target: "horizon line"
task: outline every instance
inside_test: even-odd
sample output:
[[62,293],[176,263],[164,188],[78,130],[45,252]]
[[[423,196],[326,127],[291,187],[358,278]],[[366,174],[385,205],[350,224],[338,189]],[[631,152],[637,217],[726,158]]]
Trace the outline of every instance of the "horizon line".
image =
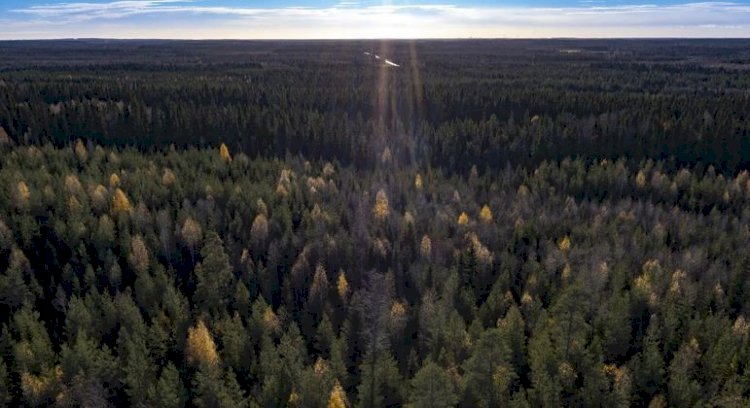
[[425,40],[448,41],[475,40],[750,40],[750,36],[744,37],[697,37],[685,36],[681,37],[653,36],[592,37],[562,36],[558,37],[410,37],[363,37],[341,38],[230,38],[205,38],[143,37],[62,37],[31,39],[18,38],[14,39],[0,39],[0,42],[32,42],[55,41],[290,41],[301,42],[324,41],[410,41]]

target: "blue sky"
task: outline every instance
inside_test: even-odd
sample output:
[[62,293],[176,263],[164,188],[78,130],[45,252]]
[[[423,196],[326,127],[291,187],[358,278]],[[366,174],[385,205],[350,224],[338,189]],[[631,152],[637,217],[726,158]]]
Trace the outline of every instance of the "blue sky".
[[129,38],[426,38],[496,37],[501,38],[592,37],[750,37],[750,0],[731,2],[694,2],[674,0],[510,0],[354,0],[346,1],[316,0],[281,0],[275,1],[237,0],[0,0],[0,39],[69,38],[78,37]]

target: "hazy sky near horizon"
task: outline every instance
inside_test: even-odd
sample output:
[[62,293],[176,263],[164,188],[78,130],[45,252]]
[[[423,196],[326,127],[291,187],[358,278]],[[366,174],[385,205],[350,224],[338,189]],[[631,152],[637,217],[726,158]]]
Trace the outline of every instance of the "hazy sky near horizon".
[[254,0],[87,0],[61,2],[54,0],[0,0],[0,39],[97,38],[252,39],[293,38],[453,38],[476,37],[522,38],[551,37],[750,37],[750,0],[734,2],[690,2],[670,0],[533,0],[526,1],[456,0],[373,0],[351,1],[301,0],[260,1]]

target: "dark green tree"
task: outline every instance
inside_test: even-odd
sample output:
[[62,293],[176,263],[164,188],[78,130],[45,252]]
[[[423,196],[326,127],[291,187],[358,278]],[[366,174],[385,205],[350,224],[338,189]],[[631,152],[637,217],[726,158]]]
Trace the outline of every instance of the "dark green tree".
[[472,351],[471,355],[464,365],[465,373],[463,379],[464,385],[467,395],[466,399],[477,406],[485,407],[500,406],[510,401],[511,391],[517,379],[517,375],[510,361],[510,351],[507,345],[507,341],[500,329],[494,328],[484,332],[478,340]]
[[180,378],[180,374],[176,367],[170,362],[164,367],[158,380],[155,384],[151,384],[147,391],[147,396],[150,406],[156,406],[168,408],[177,408],[184,407],[187,400],[187,392]]
[[203,260],[195,267],[196,287],[195,299],[201,310],[216,314],[230,302],[233,289],[234,274],[220,236],[214,231],[209,231],[206,235],[201,253]]
[[440,408],[444,408],[456,406],[458,399],[454,389],[454,385],[449,376],[443,369],[432,361],[424,363],[411,382],[411,390],[407,406],[417,408],[427,408],[431,407]]

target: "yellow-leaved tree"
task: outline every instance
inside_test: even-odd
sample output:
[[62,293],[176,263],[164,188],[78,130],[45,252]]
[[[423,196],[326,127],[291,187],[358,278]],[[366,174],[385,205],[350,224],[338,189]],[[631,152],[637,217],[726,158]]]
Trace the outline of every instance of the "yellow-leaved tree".
[[92,189],[90,193],[91,199],[91,204],[94,209],[98,211],[102,211],[106,209],[107,204],[108,200],[108,191],[103,185],[99,184]]
[[566,236],[562,238],[558,245],[559,249],[563,252],[567,252],[570,250],[571,246],[571,242],[570,237],[566,235]]
[[163,171],[162,179],[161,181],[164,186],[170,186],[174,184],[176,180],[176,177],[172,170],[166,167]]
[[331,392],[327,408],[348,408],[348,403],[345,392],[337,380]]
[[0,128],[0,146],[9,145],[13,142],[12,141],[6,131],[1,125]]
[[265,241],[268,236],[268,219],[263,213],[259,213],[255,218],[251,226],[250,237],[251,235],[251,241],[256,245],[262,245]]
[[432,243],[430,238],[426,233],[422,238],[420,246],[420,252],[423,257],[428,258],[430,257],[432,248]]
[[318,300],[322,304],[325,300],[326,295],[328,291],[328,280],[326,271],[323,265],[319,263],[316,268],[315,271],[312,284],[309,293],[309,298]]
[[186,244],[190,247],[194,248],[201,242],[202,238],[202,229],[200,225],[197,221],[190,217],[189,217],[184,220],[181,230],[181,234],[182,238]]
[[646,176],[643,170],[639,170],[636,176],[635,182],[636,181],[637,188],[644,188],[646,184]]
[[219,361],[218,353],[212,335],[201,319],[195,326],[188,329],[188,335],[185,353],[186,353],[187,363],[198,366],[201,365],[216,366]]
[[134,270],[141,275],[147,273],[149,266],[149,253],[143,238],[139,235],[134,235],[131,239],[131,250],[127,258],[129,263]]
[[327,177],[331,177],[335,173],[335,169],[333,165],[329,162],[326,162],[324,166],[322,171],[323,175]]
[[124,213],[130,213],[133,209],[131,204],[128,198],[124,192],[119,188],[117,188],[114,194],[112,204],[113,211],[115,214]]
[[386,147],[382,153],[381,156],[381,162],[384,164],[389,163],[392,159],[392,153],[390,148],[388,147]]
[[35,406],[43,405],[52,398],[60,394],[61,382],[63,373],[60,365],[50,368],[38,375],[30,373],[24,370],[21,374],[20,383],[21,389],[24,397]]
[[319,356],[315,362],[313,371],[317,377],[320,377],[326,373],[329,369],[328,362],[327,364],[326,360]]
[[484,205],[480,212],[479,217],[482,222],[486,224],[492,223],[493,219],[493,215],[491,210],[488,205]]
[[388,216],[390,212],[389,201],[386,193],[382,188],[377,192],[375,204],[373,208],[373,214],[377,221],[381,221],[385,220]]
[[79,180],[76,175],[72,174],[66,176],[64,183],[69,194],[72,195],[80,194],[82,191],[82,186]]
[[300,397],[298,393],[294,390],[291,391],[288,401],[288,407],[296,407],[300,406]]
[[192,218],[186,218],[180,231],[180,234],[184,243],[186,244],[190,251],[192,257],[194,258],[196,250],[201,242],[203,238],[201,225],[197,221]]
[[70,196],[68,200],[68,214],[72,217],[80,215],[80,213],[82,209],[83,208],[81,204],[75,196]]
[[84,162],[85,162],[88,156],[88,152],[81,139],[77,139],[74,146],[74,150],[75,154],[79,160],[79,161]]
[[220,146],[220,156],[222,160],[229,162],[232,160],[228,147],[223,143]]
[[337,280],[337,291],[341,299],[345,300],[349,292],[349,286],[348,281],[343,270],[340,270]]
[[469,221],[468,214],[467,216],[466,212],[462,212],[459,216],[457,221],[458,223],[458,225],[463,226],[467,225]]
[[263,322],[267,330],[272,333],[278,333],[280,329],[280,322],[278,317],[271,306],[267,306],[263,313]]
[[16,186],[15,196],[16,198],[16,208],[23,209],[28,207],[30,198],[30,191],[27,185],[24,181],[19,181]]
[[116,173],[112,173],[109,178],[109,183],[110,187],[118,187],[120,184],[120,178]]

